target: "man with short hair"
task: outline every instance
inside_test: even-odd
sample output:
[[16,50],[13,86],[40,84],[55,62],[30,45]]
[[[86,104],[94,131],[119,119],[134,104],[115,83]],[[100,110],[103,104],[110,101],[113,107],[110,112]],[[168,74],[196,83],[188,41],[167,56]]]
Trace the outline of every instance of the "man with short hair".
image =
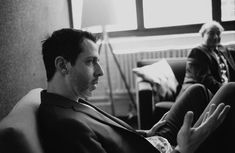
[[231,51],[220,43],[221,39],[221,35],[224,29],[220,23],[216,21],[211,21],[203,24],[199,32],[202,38],[202,42],[199,46],[192,48],[188,55],[187,60],[186,67],[186,71],[183,86],[182,84],[181,94],[188,87],[192,84],[197,83],[201,83],[214,95],[222,85],[231,82],[235,81],[235,61]]
[[[228,113],[230,106],[219,102],[215,100],[209,106],[203,105],[198,105],[195,100],[191,102],[191,107],[186,101],[190,99],[190,94],[201,94],[198,99],[202,104],[207,100],[205,90],[203,86],[197,85],[188,90],[186,95],[183,95],[174,107],[157,123],[149,130],[144,131],[140,130],[135,130],[124,122],[108,114],[92,105],[86,101],[87,97],[91,96],[92,91],[96,89],[99,79],[104,74],[99,62],[99,55],[95,37],[91,34],[85,31],[70,29],[62,29],[55,32],[47,39],[43,42],[42,49],[42,53],[47,75],[48,83],[47,89],[41,92],[41,102],[38,114],[39,131],[41,138],[43,148],[45,152],[68,153],[144,153],[171,152],[192,153],[196,151],[199,146],[223,121]],[[192,126],[193,120],[193,116],[198,120],[193,128]],[[230,88],[235,89],[234,83]]]

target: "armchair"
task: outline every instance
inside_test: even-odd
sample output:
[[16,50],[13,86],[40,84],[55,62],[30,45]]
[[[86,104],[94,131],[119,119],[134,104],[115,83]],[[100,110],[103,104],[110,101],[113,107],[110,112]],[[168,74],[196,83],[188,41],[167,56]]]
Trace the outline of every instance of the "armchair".
[[[147,129],[151,128],[153,124],[157,122],[162,116],[165,113],[169,110],[174,103],[174,101],[177,96],[178,95],[182,85],[184,78],[185,74],[185,70],[187,58],[183,57],[184,58],[166,58],[166,60],[170,66],[174,74],[176,79],[178,82],[177,89],[174,98],[169,100],[170,99],[163,99],[165,98],[158,99],[154,98],[153,86],[148,82],[144,80],[139,78],[139,76],[137,76],[136,81],[137,79],[136,84],[137,105],[138,113],[137,111],[138,124],[138,128],[141,129]],[[152,64],[160,60],[161,59],[145,59],[137,62],[137,67],[141,67]]]

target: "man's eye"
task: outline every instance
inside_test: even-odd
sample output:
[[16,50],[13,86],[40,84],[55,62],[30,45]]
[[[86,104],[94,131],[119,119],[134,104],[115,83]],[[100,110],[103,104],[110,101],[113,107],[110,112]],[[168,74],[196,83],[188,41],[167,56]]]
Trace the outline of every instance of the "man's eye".
[[93,60],[88,60],[87,62],[88,64],[92,64],[93,62]]
[[99,59],[93,58],[91,59],[89,59],[87,60],[87,64],[91,64],[95,65],[95,64],[99,63]]
[[94,64],[98,61],[96,60],[88,60],[87,63],[90,64]]

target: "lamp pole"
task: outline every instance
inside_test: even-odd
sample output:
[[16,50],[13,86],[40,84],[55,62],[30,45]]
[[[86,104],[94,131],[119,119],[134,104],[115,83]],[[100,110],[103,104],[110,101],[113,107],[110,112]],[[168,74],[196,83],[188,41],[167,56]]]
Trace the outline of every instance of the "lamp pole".
[[112,85],[110,75],[109,60],[108,55],[108,51],[110,51],[112,55],[116,65],[117,65],[118,70],[124,83],[126,89],[130,98],[131,102],[131,106],[130,111],[128,115],[129,118],[133,117],[136,112],[136,106],[134,98],[130,90],[130,88],[126,80],[125,76],[123,72],[116,56],[113,51],[113,49],[108,39],[108,35],[106,31],[105,26],[103,26],[103,38],[99,48],[99,53],[101,49],[104,44],[105,50],[105,55],[106,67],[108,83],[109,91],[109,97],[111,104],[111,109],[112,115],[115,115],[114,101],[113,96]]
[[106,67],[107,77],[109,92],[109,98],[111,105],[111,111],[112,115],[116,116],[115,115],[114,101],[113,96],[112,85],[110,75],[109,59],[108,56],[108,36],[106,31],[105,26],[102,26],[103,34],[102,32],[103,36],[102,41],[99,48],[99,53],[102,47],[103,46],[104,46],[105,54]]

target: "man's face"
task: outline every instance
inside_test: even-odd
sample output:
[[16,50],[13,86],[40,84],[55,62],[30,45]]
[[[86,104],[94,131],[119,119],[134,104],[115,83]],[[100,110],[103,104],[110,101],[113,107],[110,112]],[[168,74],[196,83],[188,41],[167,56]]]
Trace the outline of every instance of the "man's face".
[[208,28],[204,34],[203,38],[204,42],[204,44],[210,47],[215,48],[220,42],[221,37],[220,36],[221,34],[218,28],[210,28],[209,30]]
[[69,73],[67,76],[67,81],[73,93],[77,96],[85,98],[91,96],[93,90],[95,90],[97,86],[99,77],[103,75],[103,71],[99,63],[99,57],[98,48],[97,44],[92,41],[86,38],[83,42],[83,49],[81,53],[79,54],[74,66],[71,66]]

